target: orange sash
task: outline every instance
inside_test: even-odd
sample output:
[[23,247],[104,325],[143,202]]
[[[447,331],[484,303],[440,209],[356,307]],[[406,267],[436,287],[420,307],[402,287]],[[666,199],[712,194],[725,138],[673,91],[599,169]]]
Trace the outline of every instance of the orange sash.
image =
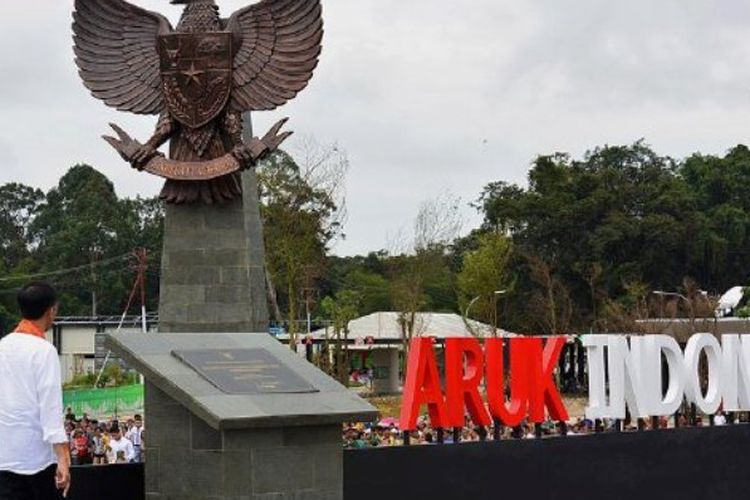
[[14,332],[19,333],[27,334],[38,337],[42,339],[46,339],[45,333],[32,322],[28,320],[22,320],[16,328]]

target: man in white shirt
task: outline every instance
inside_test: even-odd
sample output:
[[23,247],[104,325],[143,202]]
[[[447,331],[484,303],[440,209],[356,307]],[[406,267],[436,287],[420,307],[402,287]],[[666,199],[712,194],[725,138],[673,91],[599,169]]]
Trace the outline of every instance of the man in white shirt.
[[143,423],[141,415],[136,414],[134,417],[134,421],[132,427],[128,431],[125,436],[133,444],[134,452],[134,462],[142,462],[142,434],[143,430],[142,423]]
[[107,452],[108,464],[125,463],[131,463],[135,457],[135,453],[132,442],[130,440],[123,437],[119,427],[112,427],[110,434],[109,448]]
[[23,319],[14,332],[0,339],[0,500],[51,500],[60,498],[59,489],[66,498],[70,483],[70,454],[68,440],[63,423],[61,372],[56,348],[46,340],[45,334],[53,325],[57,312],[57,297],[53,287],[43,283],[33,283],[24,287],[18,294],[18,302]]
[[722,426],[726,425],[727,421],[726,417],[722,411],[720,411],[713,417],[714,425],[717,426]]

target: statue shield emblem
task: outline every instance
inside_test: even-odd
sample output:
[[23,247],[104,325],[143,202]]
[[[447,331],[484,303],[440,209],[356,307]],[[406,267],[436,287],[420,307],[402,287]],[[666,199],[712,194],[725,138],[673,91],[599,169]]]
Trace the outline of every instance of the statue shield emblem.
[[158,37],[158,46],[161,65],[161,76],[166,104],[173,117],[186,126],[192,128],[201,127],[216,117],[226,107],[232,87],[233,38],[231,32],[209,32],[205,33],[175,33]]

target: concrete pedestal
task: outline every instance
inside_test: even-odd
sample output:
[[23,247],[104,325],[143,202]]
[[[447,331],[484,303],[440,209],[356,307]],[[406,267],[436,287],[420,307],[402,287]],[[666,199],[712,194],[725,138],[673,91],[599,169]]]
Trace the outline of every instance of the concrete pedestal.
[[257,194],[257,183],[254,170],[242,173],[243,197],[223,205],[207,205],[200,203],[185,205],[166,205],[164,244],[162,253],[159,330],[166,333],[193,332],[264,332],[268,330],[268,318],[264,260],[264,246]]
[[182,499],[202,499],[223,500],[236,499],[261,500],[303,499],[339,500],[343,498],[343,455],[341,424],[295,427],[276,427],[257,429],[215,430],[161,390],[149,382],[146,386],[147,435],[146,462],[146,498],[151,500]]
[[400,388],[399,357],[399,349],[396,347],[387,349],[376,349],[372,351],[373,361],[375,369],[375,378],[373,382],[373,390],[379,394],[395,394],[399,392]]
[[[278,342],[268,334],[236,333],[216,333],[212,335],[174,333],[169,335],[157,334],[114,334],[107,337],[107,346],[145,376],[145,426],[146,498],[152,500],[229,499],[260,500],[341,500],[343,496],[343,464],[342,421],[375,421],[379,415],[372,406]],[[208,363],[203,373],[179,358],[189,352],[203,352],[215,349],[225,361]],[[231,393],[206,375],[210,372],[238,382],[257,381],[259,389],[244,393]],[[263,352],[264,356],[253,359],[240,358],[239,352]],[[297,376],[308,388],[291,389]]]

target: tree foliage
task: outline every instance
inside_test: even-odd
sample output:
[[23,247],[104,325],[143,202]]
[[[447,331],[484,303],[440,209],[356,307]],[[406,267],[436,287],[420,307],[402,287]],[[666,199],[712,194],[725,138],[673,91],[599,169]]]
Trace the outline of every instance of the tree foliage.
[[[681,162],[657,154],[641,141],[629,146],[606,146],[587,153],[580,161],[563,154],[538,157],[531,169],[527,188],[500,182],[489,183],[476,205],[485,215],[484,230],[507,232],[521,253],[532,257],[531,280],[521,280],[522,288],[530,288],[535,283],[548,291],[547,307],[552,296],[569,296],[571,319],[554,328],[598,328],[606,319],[603,313],[613,309],[612,301],[619,301],[621,306],[632,309],[636,304],[627,304],[632,283],[642,283],[650,290],[676,290],[688,275],[716,293],[747,280],[750,264],[746,257],[750,249],[747,190],[750,183],[750,151],[739,145],[723,158],[695,155]],[[513,303],[517,328],[530,328],[534,300]]]
[[513,249],[511,240],[504,235],[493,232],[489,232],[479,237],[478,249],[466,253],[463,260],[463,267],[457,277],[458,288],[460,292],[460,307],[472,317],[491,325],[498,326],[497,305],[500,293],[506,294],[512,291],[513,281],[510,265]]
[[350,362],[348,345],[349,323],[358,317],[360,313],[361,296],[358,292],[351,290],[341,290],[333,297],[327,297],[323,299],[321,306],[324,314],[331,319],[334,336],[334,346],[335,374],[338,380],[344,385],[348,385],[349,379],[349,374],[348,369]]
[[320,159],[313,155],[305,158],[315,158],[310,165],[301,166],[286,152],[278,151],[265,161],[258,170],[261,211],[263,221],[267,264],[277,296],[288,312],[289,328],[292,346],[296,345],[298,332],[297,321],[301,316],[302,304],[304,300],[310,301],[314,282],[322,276],[329,244],[342,233],[341,223],[338,216],[341,208],[332,185],[337,185],[340,181],[336,177],[342,175],[342,164],[325,155]]
[[[715,296],[733,286],[747,283],[750,272],[750,149],[739,145],[722,156],[695,154],[681,161],[659,155],[644,143],[596,148],[577,159],[562,153],[540,156],[533,162],[525,186],[499,180],[487,184],[474,205],[484,217],[482,225],[459,239],[459,201],[447,195],[423,204],[414,220],[411,234],[385,249],[356,257],[329,256],[333,243],[342,236],[345,217],[344,180],[349,160],[336,146],[321,147],[309,141],[297,155],[278,152],[257,168],[269,274],[281,320],[288,320],[293,340],[301,329],[297,324],[308,308],[313,317],[340,325],[343,312],[354,301],[359,315],[388,310],[400,313],[405,344],[416,332],[416,313],[424,311],[463,313],[474,298],[479,297],[470,312],[473,317],[492,324],[497,316],[500,328],[523,333],[552,333],[582,331],[619,331],[635,328],[635,320],[658,314],[692,316],[710,313],[712,303],[700,290]],[[0,187],[0,331],[9,329],[16,320],[15,290],[26,280],[41,276],[60,287],[64,315],[89,315],[95,302],[98,314],[121,314],[134,276],[128,254],[138,247],[148,248],[153,256],[148,276],[149,310],[158,305],[158,258],[162,240],[163,205],[156,199],[121,199],[108,179],[89,165],[78,165],[70,169],[48,193],[13,182]],[[654,296],[653,290],[679,291],[687,300]],[[503,297],[493,297],[495,290],[509,290]]]
[[[0,223],[3,229],[0,243],[5,251],[0,267],[3,288],[0,303],[8,315],[14,320],[15,302],[15,290],[26,281],[38,277],[55,283],[61,294],[61,315],[91,315],[94,308],[99,315],[118,315],[122,313],[134,277],[130,269],[129,253],[140,246],[155,251],[157,256],[161,246],[163,211],[157,199],[119,199],[113,185],[104,175],[87,165],[76,165],[70,169],[48,193],[15,183],[0,186]],[[150,300],[149,307],[154,310],[158,302],[158,278],[153,273],[149,280]]]

